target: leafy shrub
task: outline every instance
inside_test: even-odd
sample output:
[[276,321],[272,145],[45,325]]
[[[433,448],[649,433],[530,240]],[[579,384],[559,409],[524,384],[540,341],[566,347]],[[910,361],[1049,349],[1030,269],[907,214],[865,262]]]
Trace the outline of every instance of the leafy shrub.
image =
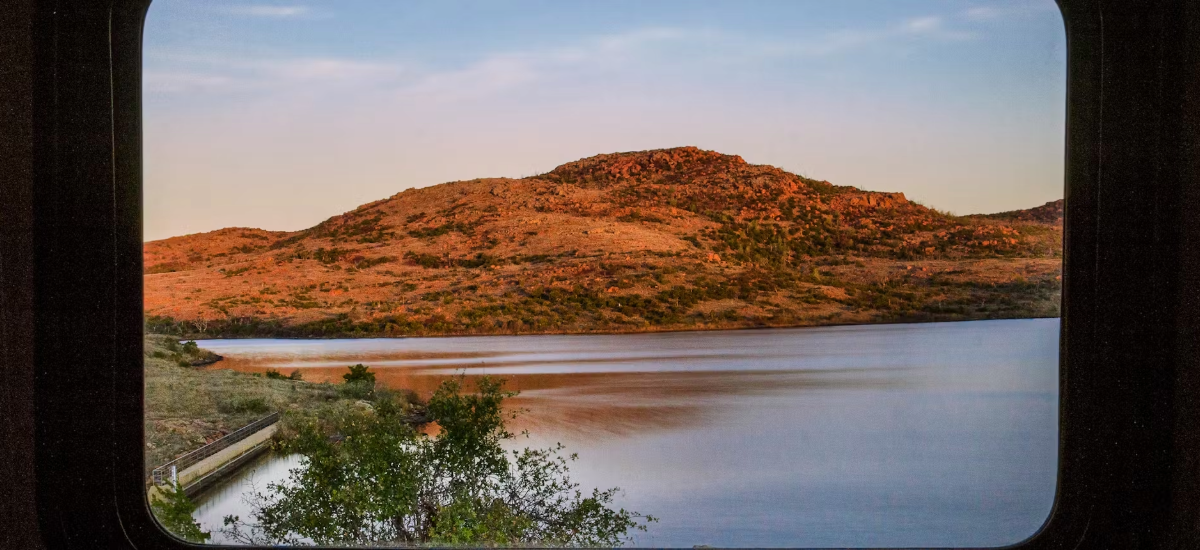
[[250,267],[244,267],[230,270],[222,270],[226,278],[228,278],[246,273],[252,268]]
[[516,394],[502,391],[503,380],[480,378],[478,394],[462,394],[459,380],[444,381],[430,399],[426,410],[442,430],[432,437],[395,418],[400,409],[378,406],[374,414],[353,414],[342,419],[333,429],[344,437],[335,442],[319,422],[300,423],[285,448],[304,456],[307,467],[292,469],[286,482],[268,484],[266,494],[249,495],[252,523],[227,515],[222,533],[234,541],[259,545],[289,545],[303,542],[320,545],[515,546],[615,546],[622,543],[629,529],[642,529],[656,518],[610,507],[618,488],[583,493],[568,475],[568,464],[576,455],[562,456],[563,446],[508,452],[503,444],[515,437],[506,428],[502,400]]
[[302,380],[302,374],[300,370],[296,369],[287,377],[291,380],[299,381]]
[[313,258],[324,264],[331,264],[336,262],[349,253],[349,251],[335,247],[327,250],[322,247],[313,252]]
[[374,385],[374,381],[360,380],[356,380],[338,386],[338,392],[344,397],[352,399],[369,399],[373,397]]
[[646,215],[635,211],[623,216],[617,217],[618,221],[627,222],[634,222],[643,221],[653,223],[665,223],[663,219],[653,215]]
[[377,409],[380,407],[391,407],[397,410],[407,404],[418,404],[420,401],[417,395],[413,390],[407,389],[392,389],[382,385],[378,385],[371,394],[371,399],[375,404]]
[[228,400],[218,401],[217,405],[218,411],[225,413],[264,413],[268,412],[270,407],[262,397],[236,397]]
[[407,232],[410,236],[418,238],[431,238],[447,234],[452,231],[458,232],[469,237],[474,234],[474,229],[479,225],[480,219],[475,221],[466,223],[462,222],[447,222],[439,226],[414,229]]
[[151,509],[154,515],[166,530],[179,537],[190,542],[203,543],[211,537],[210,533],[203,531],[192,516],[196,508],[195,504],[186,496],[183,490],[178,484],[173,482],[169,485],[158,487],[158,492],[151,499]]
[[144,270],[144,274],[153,274],[168,273],[186,270],[189,265],[185,262],[167,262],[147,267]]
[[381,256],[372,258],[355,259],[355,267],[358,269],[366,269],[375,266],[396,261],[396,258],[392,256]]
[[474,258],[466,258],[454,260],[454,263],[461,267],[468,268],[476,268],[487,267],[495,265],[499,265],[504,262],[495,256],[479,253],[478,252]]
[[267,369],[264,374],[266,378],[271,379],[276,379],[280,380],[287,379],[287,377],[277,370],[273,369]]
[[362,381],[368,382],[373,386],[375,382],[375,373],[369,371],[369,367],[362,364],[357,364],[348,367],[349,373],[343,375],[344,380],[348,383]]
[[436,255],[425,253],[416,253],[409,251],[405,253],[404,257],[417,265],[427,268],[435,268],[442,267],[444,262],[443,262],[442,258]]

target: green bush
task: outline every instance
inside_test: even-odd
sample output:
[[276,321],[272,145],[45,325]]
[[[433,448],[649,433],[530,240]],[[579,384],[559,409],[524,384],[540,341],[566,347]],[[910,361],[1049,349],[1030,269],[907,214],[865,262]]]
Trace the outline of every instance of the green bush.
[[192,516],[196,508],[195,504],[186,496],[182,488],[176,483],[164,486],[159,486],[159,493],[151,497],[151,508],[155,516],[164,528],[171,533],[185,540],[196,543],[203,543],[211,537],[210,533],[203,531]]
[[354,399],[368,399],[373,396],[374,386],[374,382],[365,380],[356,380],[338,386],[339,393],[344,397]]
[[302,375],[300,370],[296,369],[287,377],[291,380],[299,381],[302,380]]
[[348,368],[350,372],[343,375],[344,380],[348,383],[360,381],[364,381],[368,382],[373,386],[375,382],[375,373],[368,371],[369,367],[362,364],[357,364]]
[[[225,518],[222,534],[239,543],[261,545],[293,545],[301,542],[320,545],[489,546],[535,546],[610,547],[622,544],[629,529],[642,529],[654,518],[611,506],[618,489],[583,491],[568,477],[568,467],[575,455],[563,456],[561,445],[545,449],[505,450],[505,442],[516,437],[505,429],[504,399],[516,394],[502,391],[503,381],[482,377],[477,394],[462,394],[459,380],[446,380],[429,400],[427,411],[442,430],[435,436],[426,435],[395,416],[402,411],[379,406],[374,413],[349,414],[330,427],[315,421],[298,423],[295,436],[283,445],[287,451],[304,455],[306,467],[291,470],[285,482],[268,484],[266,492],[248,496],[252,523],[232,515]],[[331,441],[329,428],[345,437]]]
[[425,253],[416,253],[409,251],[405,253],[404,257],[412,262],[425,268],[437,268],[442,267],[444,263],[442,258],[436,255]]
[[267,369],[264,374],[266,378],[271,379],[277,379],[281,380],[283,379],[287,379],[287,377],[277,370],[273,369]]
[[409,389],[391,389],[379,384],[374,390],[371,395],[371,400],[377,409],[386,408],[389,410],[397,410],[405,406],[419,403],[419,399],[416,393]]
[[237,397],[223,401],[218,401],[217,405],[218,411],[225,413],[265,413],[269,411],[270,407],[262,397]]

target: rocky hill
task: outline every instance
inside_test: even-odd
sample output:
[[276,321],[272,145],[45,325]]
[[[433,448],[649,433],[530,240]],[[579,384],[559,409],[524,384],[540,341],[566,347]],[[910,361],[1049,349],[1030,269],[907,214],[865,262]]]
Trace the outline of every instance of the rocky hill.
[[956,217],[908,200],[900,193],[871,192],[801,177],[770,166],[748,164],[739,157],[686,147],[673,149],[601,155],[562,165],[547,173],[522,179],[477,179],[408,190],[293,233],[235,228],[150,242],[145,245],[145,309],[150,330],[197,336],[373,336],[667,330],[1016,317],[1058,315],[1062,244],[1061,201],[1026,211]]
[[1006,221],[1033,222],[1062,226],[1064,214],[1064,200],[1060,200],[1048,202],[1041,206],[1029,209],[1004,212],[990,214],[974,215],[973,217]]

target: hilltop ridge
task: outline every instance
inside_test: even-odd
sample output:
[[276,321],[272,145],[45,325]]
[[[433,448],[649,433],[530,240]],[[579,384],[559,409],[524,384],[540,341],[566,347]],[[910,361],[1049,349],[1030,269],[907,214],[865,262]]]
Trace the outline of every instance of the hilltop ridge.
[[236,227],[145,243],[145,310],[153,329],[181,334],[335,336],[668,330],[1057,315],[1061,253],[1061,201],[1029,210],[990,215],[952,216],[910,201],[901,193],[872,192],[798,176],[772,166],[748,164],[740,157],[690,147],[598,155],[563,164],[544,174],[520,179],[483,178],[403,191],[293,233]]

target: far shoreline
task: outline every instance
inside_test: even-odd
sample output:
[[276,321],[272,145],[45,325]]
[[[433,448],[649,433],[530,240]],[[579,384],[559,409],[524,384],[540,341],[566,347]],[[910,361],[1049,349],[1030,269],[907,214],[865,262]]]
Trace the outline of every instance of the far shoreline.
[[[591,335],[604,336],[696,332],[724,332],[781,329],[798,329],[885,325],[923,325],[989,321],[1039,319],[1061,319],[1061,315],[1048,316],[1033,315],[1029,316],[1009,316],[927,320],[895,319],[860,322],[847,322],[804,324],[792,324],[696,328],[672,328],[619,331],[546,331],[522,333],[518,332],[508,333],[495,332],[483,333],[470,333],[399,335],[366,334],[362,335],[306,336],[240,335],[200,337],[177,336],[181,341],[245,340],[263,339],[268,340],[295,340],[306,341],[329,340],[409,339],[418,338],[426,339],[480,337],[545,336],[587,336]],[[176,336],[172,334],[145,332],[145,334],[161,334],[165,336]]]

